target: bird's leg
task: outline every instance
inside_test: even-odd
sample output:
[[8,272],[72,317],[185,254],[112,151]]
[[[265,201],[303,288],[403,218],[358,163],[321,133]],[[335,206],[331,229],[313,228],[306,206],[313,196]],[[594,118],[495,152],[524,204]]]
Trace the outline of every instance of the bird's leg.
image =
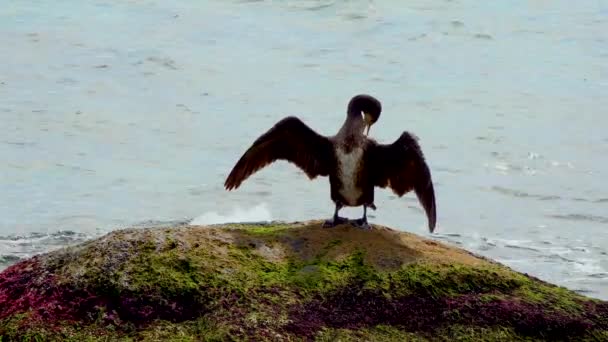
[[325,221],[323,225],[324,228],[329,228],[348,222],[348,219],[338,216],[338,212],[342,207],[341,203],[337,202],[336,201],[335,211],[332,219],[330,220]]
[[364,205],[363,217],[359,219],[352,221],[356,227],[358,227],[365,230],[370,230],[371,228],[367,221],[367,214],[366,216],[367,205]]

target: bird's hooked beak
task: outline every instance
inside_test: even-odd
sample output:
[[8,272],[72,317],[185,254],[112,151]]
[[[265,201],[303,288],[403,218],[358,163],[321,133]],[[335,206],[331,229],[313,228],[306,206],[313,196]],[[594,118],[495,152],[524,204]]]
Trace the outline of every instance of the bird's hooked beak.
[[369,134],[369,131],[371,127],[373,124],[373,119],[371,115],[369,113],[363,112],[363,115],[366,127],[366,136],[370,135]]

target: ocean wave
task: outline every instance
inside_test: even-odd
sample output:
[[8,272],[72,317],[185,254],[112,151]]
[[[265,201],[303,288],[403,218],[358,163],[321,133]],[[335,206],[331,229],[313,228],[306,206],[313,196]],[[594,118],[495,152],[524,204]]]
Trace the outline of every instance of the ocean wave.
[[552,215],[547,215],[547,217],[549,217],[562,220],[579,221],[597,222],[598,223],[608,224],[608,218],[606,217],[596,215],[584,214],[554,214]]
[[538,194],[532,193],[525,191],[511,188],[499,186],[492,186],[490,189],[495,192],[508,196],[519,198],[528,198],[537,199],[543,201],[547,201],[564,200],[576,202],[599,203],[608,203],[608,199],[604,198],[594,199],[578,197],[563,197],[558,195],[550,194]]
[[184,220],[147,220],[134,223],[130,227],[138,228],[167,227],[184,226],[190,224],[191,220],[186,219]]
[[91,236],[83,233],[67,230],[48,233],[33,232],[26,235],[18,235],[0,236],[0,270],[5,268],[23,259],[28,258],[34,255],[51,251],[56,249],[85,241],[91,238]]
[[6,255],[0,254],[0,267],[5,264],[9,265],[17,262],[21,260],[22,258],[18,256],[9,254]]
[[26,235],[16,235],[14,234],[6,236],[0,236],[0,243],[7,242],[18,244],[29,244],[41,241],[47,241],[68,242],[74,240],[82,240],[88,238],[88,235],[83,233],[71,231],[72,230],[61,230],[56,232],[48,233],[33,232]]
[[228,223],[247,222],[267,222],[272,221],[272,215],[264,202],[258,205],[250,208],[243,209],[239,207],[235,208],[228,214],[222,214],[215,212],[208,212],[196,217],[189,222],[192,225],[204,225]]
[[555,200],[559,200],[563,198],[556,195],[544,195],[529,193],[524,191],[503,187],[497,186],[493,186],[490,190],[506,195],[519,198],[532,198],[541,200],[546,201]]

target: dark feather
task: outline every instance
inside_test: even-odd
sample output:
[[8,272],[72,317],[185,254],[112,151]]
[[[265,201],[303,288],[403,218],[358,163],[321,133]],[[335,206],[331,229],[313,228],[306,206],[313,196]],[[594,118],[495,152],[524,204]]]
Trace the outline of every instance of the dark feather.
[[320,176],[327,176],[333,167],[333,150],[331,141],[327,137],[320,135],[310,128],[299,119],[295,117],[286,117],[273,126],[269,131],[259,137],[243,155],[232,170],[225,182],[225,188],[229,190],[238,188],[243,181],[260,169],[277,160],[285,160],[296,165],[305,172],[310,179]]
[[412,190],[414,190],[427,215],[429,228],[432,233],[436,223],[436,210],[434,189],[429,168],[415,136],[405,131],[394,143],[386,145],[376,143],[370,140],[368,156],[370,164],[370,171],[375,185],[383,188],[390,187],[394,193],[400,197]]

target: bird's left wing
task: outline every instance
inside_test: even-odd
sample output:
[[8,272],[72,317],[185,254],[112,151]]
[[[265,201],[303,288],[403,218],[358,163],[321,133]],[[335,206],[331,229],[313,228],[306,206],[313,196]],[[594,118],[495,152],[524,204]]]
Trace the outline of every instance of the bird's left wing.
[[243,181],[260,169],[277,160],[285,160],[296,165],[305,172],[310,179],[320,176],[326,176],[333,165],[333,151],[330,139],[317,133],[296,117],[285,117],[264,134],[259,137],[237,162],[225,182],[225,188],[229,190],[238,188]]
[[393,143],[388,145],[380,144],[370,141],[368,157],[369,159],[371,175],[375,185],[383,188],[390,187],[394,193],[400,197],[409,191],[414,190],[427,215],[429,230],[433,232],[436,222],[436,209],[434,189],[430,171],[420,147],[415,136],[407,132],[403,132],[401,136]]

